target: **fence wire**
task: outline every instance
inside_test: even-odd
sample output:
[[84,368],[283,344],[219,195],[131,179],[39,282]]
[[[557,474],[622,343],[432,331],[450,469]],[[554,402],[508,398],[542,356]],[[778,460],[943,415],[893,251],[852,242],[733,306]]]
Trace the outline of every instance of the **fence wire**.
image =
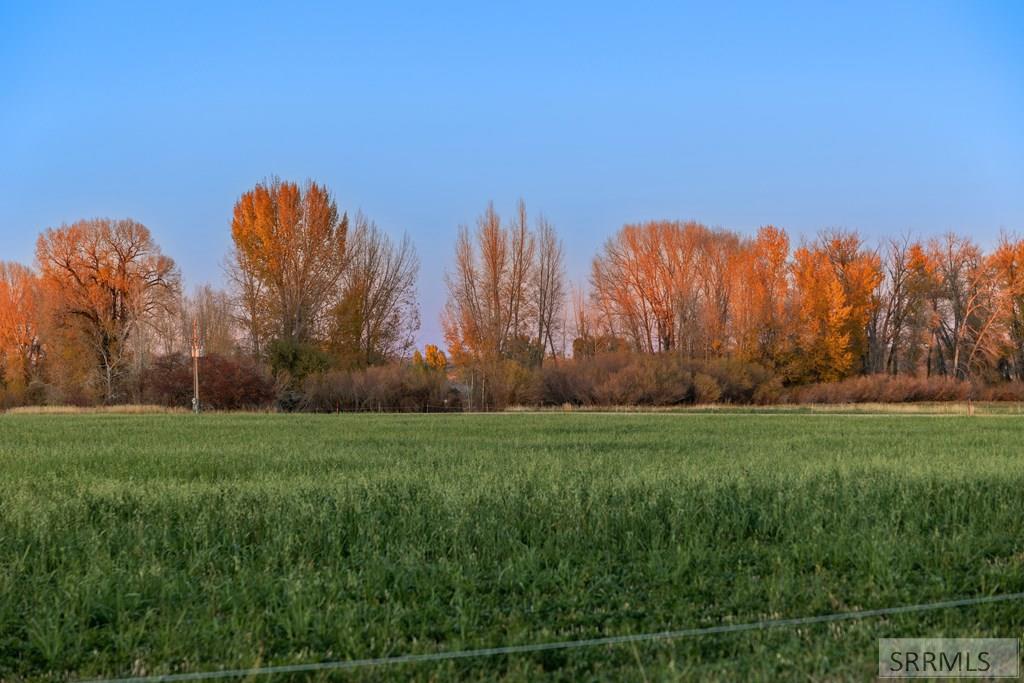
[[515,645],[476,649],[311,663],[122,678],[96,679],[84,683],[159,683],[177,681],[194,681],[335,670],[348,670],[362,668],[524,654],[673,639],[791,627],[921,612],[1019,600],[1024,599],[1024,591],[990,596],[957,599],[938,602],[792,618],[764,620],[738,624],[724,624],[716,626],[552,642]]

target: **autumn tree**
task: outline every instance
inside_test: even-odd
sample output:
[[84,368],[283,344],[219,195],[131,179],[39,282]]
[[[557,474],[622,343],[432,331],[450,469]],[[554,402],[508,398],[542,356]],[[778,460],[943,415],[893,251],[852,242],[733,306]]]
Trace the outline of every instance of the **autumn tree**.
[[[508,258],[507,271],[507,279],[498,298],[508,303],[505,329],[502,334],[511,345],[505,351],[531,361],[540,361],[535,350],[542,348],[543,340],[536,340],[530,349],[530,333],[533,320],[538,312],[530,308],[532,301],[530,287],[537,269],[535,261],[536,247],[536,236],[529,230],[525,201],[519,200],[514,217],[506,231],[510,236],[509,247],[506,252]],[[490,265],[498,265],[499,261],[484,260]],[[498,274],[493,280],[500,283],[502,276]]]
[[697,223],[655,222],[625,226],[607,242],[592,264],[591,285],[594,305],[610,336],[627,338],[636,350],[650,353],[673,351],[690,358],[709,358],[729,353],[735,345],[732,319],[742,260],[744,245],[737,235],[723,230],[713,230]]
[[20,400],[33,380],[39,376],[43,354],[41,331],[40,290],[38,277],[29,267],[13,262],[0,262],[0,386],[6,389],[16,400]]
[[552,225],[545,218],[541,217],[537,220],[536,243],[536,266],[533,270],[532,293],[532,309],[536,317],[536,338],[540,353],[539,362],[543,362],[545,350],[553,357],[558,354],[555,340],[561,329],[566,296],[563,246]]
[[420,262],[411,241],[405,236],[396,244],[373,223],[357,214],[354,229],[349,239],[347,266],[341,282],[340,298],[332,309],[328,347],[349,366],[363,367],[408,356],[419,326],[419,317],[416,299],[416,281]]
[[594,298],[588,295],[582,286],[574,286],[571,290],[570,297],[573,338],[572,345],[572,355],[576,358],[583,358],[605,353],[623,352],[629,350],[629,344],[625,338],[614,336],[609,326],[594,303]]
[[993,272],[1003,293],[1002,322],[1004,331],[1003,354],[1005,366],[1003,376],[1009,379],[1024,380],[1024,240],[1016,239],[1003,235],[992,257]]
[[[160,357],[178,353],[187,352],[188,337],[186,336],[183,322],[186,311],[186,299],[181,293],[174,297],[168,297],[168,306],[155,310],[147,325],[141,328],[136,336],[134,345],[137,352],[140,348],[144,356]],[[141,359],[136,359],[137,364]]]
[[547,351],[557,352],[554,340],[564,302],[562,282],[562,249],[552,226],[540,218],[535,231],[530,229],[525,205],[521,200],[512,218],[504,222],[491,204],[478,219],[475,231],[461,226],[456,244],[454,265],[446,274],[448,297],[442,316],[442,324],[451,359],[470,388],[469,403],[474,408],[500,405],[514,397],[523,401],[525,387],[530,384],[532,374],[526,369],[541,366]]
[[732,320],[737,355],[744,360],[757,361],[769,366],[777,364],[784,352],[786,314],[789,291],[788,261],[789,257],[789,238],[784,230],[768,225],[759,229],[754,239],[744,245],[739,255],[735,277]]
[[877,303],[868,322],[869,372],[884,372],[891,375],[915,373],[920,360],[923,339],[928,326],[928,318],[924,303],[929,284],[920,267],[923,253],[921,245],[905,237],[888,239],[883,245],[881,252],[883,279],[877,292]]
[[879,304],[878,289],[884,278],[880,256],[875,251],[867,248],[859,235],[853,231],[834,231],[824,232],[819,239],[819,248],[826,256],[843,290],[843,300],[849,311],[844,331],[849,340],[849,350],[852,356],[855,370],[859,372],[868,372],[872,368],[870,329],[870,323]]
[[696,324],[677,331],[677,338],[684,340],[688,338],[692,340],[688,345],[691,357],[698,357],[707,360],[729,354],[734,348],[732,311],[733,295],[737,289],[743,253],[746,249],[744,242],[734,233],[724,230],[705,230],[695,232],[694,273],[691,279],[693,290],[688,297],[693,303]]
[[996,355],[995,340],[996,323],[1000,319],[1004,304],[1003,293],[998,285],[997,259],[988,256],[970,239],[950,233],[940,238],[933,238],[915,257],[915,273],[924,284],[929,315],[930,339],[928,358],[928,373],[967,378],[977,362]]
[[442,372],[447,369],[447,358],[443,351],[436,345],[427,343],[422,354],[418,349],[414,351],[412,358],[413,365],[432,370]]
[[444,371],[447,366],[447,359],[443,351],[437,346],[433,344],[426,344],[424,354],[424,361],[427,366],[435,370]]
[[339,213],[336,203],[326,188],[310,180],[302,187],[294,183],[275,178],[257,184],[253,189],[243,194],[235,204],[231,226],[234,249],[231,261],[232,276],[240,309],[254,349],[259,352],[265,344],[263,318],[270,317],[273,337],[297,344],[308,343],[323,335],[328,312],[336,301],[346,263],[347,216]]
[[558,316],[564,304],[562,250],[553,228],[541,218],[536,233],[529,228],[525,204],[521,201],[512,220],[504,224],[492,205],[478,218],[476,230],[461,227],[457,240],[454,266],[446,275],[448,298],[442,318],[446,341],[457,362],[506,359],[517,358],[529,364],[541,362],[545,348],[551,347]]
[[693,245],[692,233],[696,230],[677,223],[653,222],[640,225],[627,225],[605,243],[601,253],[592,261],[591,292],[596,309],[610,336],[627,337],[636,350],[644,352],[668,351],[676,346],[677,331],[688,329],[693,312],[692,301],[686,298],[693,291],[688,281],[693,275]]
[[146,226],[131,220],[96,219],[47,230],[38,238],[36,253],[45,298],[55,328],[67,345],[80,344],[93,360],[93,377],[106,403],[122,400],[131,352],[131,342],[157,311],[168,307],[180,290],[180,277],[173,260],[162,254]]
[[793,360],[794,379],[805,381],[836,381],[848,376],[854,361],[850,334],[853,309],[847,301],[843,286],[825,250],[812,245],[798,248],[793,255],[792,273],[795,303],[793,337],[793,345],[796,350]]

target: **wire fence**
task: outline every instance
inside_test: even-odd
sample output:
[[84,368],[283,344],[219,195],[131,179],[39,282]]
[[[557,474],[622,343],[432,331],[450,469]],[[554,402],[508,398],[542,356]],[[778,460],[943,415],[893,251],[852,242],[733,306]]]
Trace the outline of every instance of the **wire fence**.
[[85,683],[168,683],[174,681],[195,681],[325,671],[336,671],[375,667],[524,654],[652,641],[659,641],[722,634],[754,631],[846,621],[1013,601],[1024,600],[1024,592],[956,599],[937,602],[791,618],[766,620],[737,624],[725,624],[714,626],[563,641],[504,646],[477,649],[401,655],[384,657],[249,668],[122,678],[96,679]]

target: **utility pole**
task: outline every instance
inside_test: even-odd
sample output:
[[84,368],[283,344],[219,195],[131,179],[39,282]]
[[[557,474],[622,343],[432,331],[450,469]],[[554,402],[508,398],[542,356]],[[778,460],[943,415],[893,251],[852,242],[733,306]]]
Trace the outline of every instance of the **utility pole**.
[[200,354],[200,344],[198,330],[198,322],[194,318],[193,325],[191,352],[193,363],[194,387],[194,395],[192,400],[193,406],[193,412],[197,414],[200,412],[199,395],[199,385],[198,362]]

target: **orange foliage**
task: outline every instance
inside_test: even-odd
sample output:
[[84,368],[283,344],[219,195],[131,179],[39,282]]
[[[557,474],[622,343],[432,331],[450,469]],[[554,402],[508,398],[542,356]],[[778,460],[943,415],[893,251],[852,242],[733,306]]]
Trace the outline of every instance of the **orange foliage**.
[[796,250],[792,267],[796,305],[795,321],[796,363],[804,380],[833,381],[843,378],[849,373],[854,357],[851,347],[850,326],[854,309],[847,302],[843,287],[825,251],[816,248],[802,247]]
[[323,323],[326,308],[336,293],[343,272],[348,221],[347,216],[339,216],[337,206],[326,188],[310,181],[301,189],[297,184],[274,178],[244,193],[235,204],[231,228],[237,269],[251,281],[259,285],[250,304],[250,315],[271,310],[279,324],[277,333],[281,338],[301,342],[311,340]]
[[860,361],[860,370],[866,370],[868,350],[867,327],[873,311],[878,305],[877,290],[884,278],[880,256],[876,252],[865,249],[861,238],[854,232],[830,232],[822,235],[820,249],[824,251],[842,289],[844,305],[849,306],[849,313],[843,329],[849,340],[849,350],[854,361]]
[[428,367],[438,370],[444,370],[447,365],[447,359],[443,351],[433,344],[427,344],[425,347],[425,362]]
[[754,240],[746,244],[739,256],[737,265],[735,295],[732,302],[732,320],[735,327],[736,351],[738,356],[745,360],[755,360],[770,364],[775,363],[783,348],[783,338],[788,292],[787,262],[789,257],[789,240],[785,231],[771,226],[763,226],[758,232]]
[[[535,282],[537,245],[535,235],[528,226],[525,204],[520,201],[516,216],[504,224],[491,203],[478,219],[475,232],[462,227],[457,238],[454,269],[446,275],[449,297],[442,316],[442,324],[449,351],[454,361],[459,364],[481,360],[492,361],[526,355],[523,350],[534,342],[531,338],[536,329],[539,311],[531,303]],[[544,339],[533,344],[542,354]]]
[[20,393],[25,390],[38,371],[42,356],[39,279],[29,268],[17,263],[0,262],[0,381],[8,389]]
[[138,336],[141,324],[160,309],[170,306],[180,289],[179,275],[173,260],[162,254],[146,227],[133,221],[98,219],[47,230],[38,238],[36,254],[47,305],[55,327],[55,333],[61,336],[66,351],[79,343],[93,360],[95,378],[108,402],[118,400],[131,351],[129,342]]

